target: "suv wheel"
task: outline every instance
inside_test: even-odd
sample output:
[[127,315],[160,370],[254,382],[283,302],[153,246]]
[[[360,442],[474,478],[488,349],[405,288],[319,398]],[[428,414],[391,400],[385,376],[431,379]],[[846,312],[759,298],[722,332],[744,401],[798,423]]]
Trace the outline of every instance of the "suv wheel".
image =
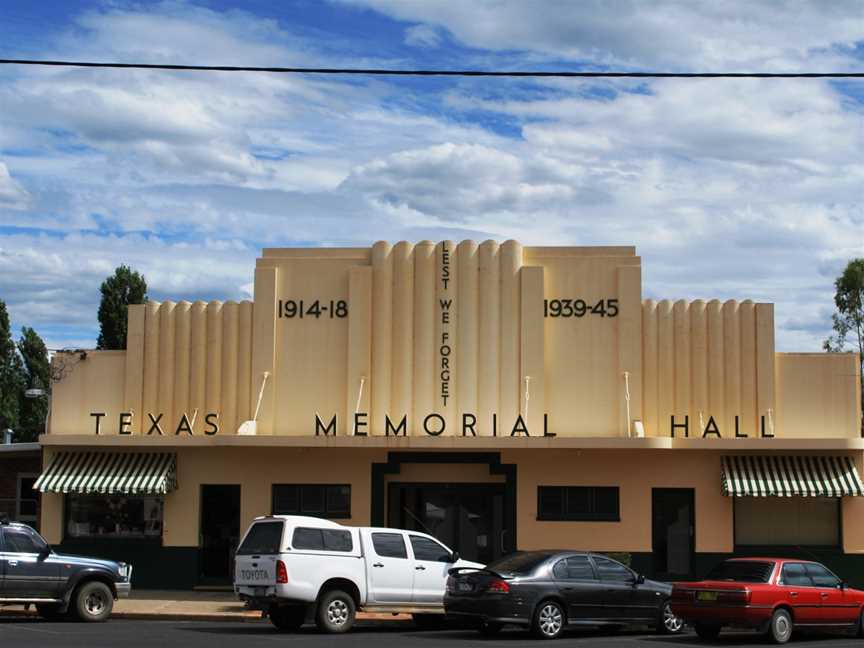
[[36,604],[37,613],[46,620],[60,620],[66,616],[62,611],[62,606],[58,604]]
[[98,581],[90,581],[79,586],[73,596],[73,603],[76,616],[82,621],[89,622],[101,622],[106,620],[110,615],[113,608],[113,594],[107,585]]
[[535,613],[532,625],[532,629],[535,636],[544,639],[555,639],[559,637],[564,629],[565,617],[562,607],[555,601],[548,600],[540,603]]
[[269,618],[273,626],[282,631],[296,631],[302,626],[305,620],[306,612],[305,607],[301,606],[272,606],[268,611]]
[[319,629],[328,633],[342,633],[348,631],[353,625],[355,618],[356,606],[352,597],[344,591],[338,590],[332,590],[323,594],[319,600],[316,615],[316,623]]

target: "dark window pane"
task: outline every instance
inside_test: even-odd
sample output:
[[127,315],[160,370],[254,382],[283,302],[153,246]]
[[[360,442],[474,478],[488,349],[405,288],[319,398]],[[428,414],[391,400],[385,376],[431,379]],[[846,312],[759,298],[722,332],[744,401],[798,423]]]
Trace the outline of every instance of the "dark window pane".
[[568,579],[587,580],[596,580],[593,569],[587,556],[571,556],[566,559]]
[[321,529],[297,527],[294,532],[292,542],[293,549],[320,550],[324,550],[324,544],[323,535]]
[[326,529],[322,529],[322,532],[325,550],[334,551],[351,552],[353,549],[353,540],[350,532],[346,530]]
[[279,553],[283,529],[283,523],[280,521],[268,521],[264,522],[255,523],[249,531],[237,551],[237,555],[266,554],[270,554]]
[[540,486],[538,489],[538,516],[541,519],[561,519],[564,514],[564,489],[560,487]]
[[421,536],[409,535],[410,540],[414,554],[415,559],[419,560],[439,562],[447,563],[451,562],[451,553],[440,544],[430,539]]
[[327,486],[327,498],[326,507],[327,513],[333,515],[340,514],[350,518],[350,486],[346,485],[338,486]]
[[377,555],[382,557],[407,558],[407,551],[402,534],[390,533],[372,533],[372,539],[374,548]]
[[594,556],[594,561],[600,580],[624,581],[624,582],[633,580],[633,573],[627,568],[619,563],[610,559],[597,556]]
[[619,487],[605,487],[575,486],[567,487],[539,486],[538,491],[538,519],[543,520],[576,521],[619,521]]
[[596,519],[603,521],[615,521],[619,519],[619,489],[616,487],[599,487],[594,489]]
[[741,561],[730,560],[722,563],[710,571],[707,577],[708,580],[723,580],[737,582],[767,583],[770,578],[774,568],[775,563],[771,562],[753,561]]
[[812,581],[806,572],[803,564],[797,563],[786,563],[783,567],[781,576],[783,584],[789,586],[812,586]]
[[73,538],[101,537],[122,538],[157,538],[161,536],[163,515],[163,501],[161,497],[138,497],[91,495],[67,495],[67,506],[66,535]]
[[295,485],[273,485],[273,502],[272,511],[273,515],[280,514],[286,515],[291,514],[296,514],[300,512],[299,488]]
[[567,562],[565,558],[561,560],[557,561],[553,568],[553,576],[557,579],[567,579],[568,577]]
[[589,520],[594,519],[594,508],[593,493],[594,489],[586,487],[571,487],[566,489],[566,519],[573,520]]
[[316,513],[320,514],[325,512],[325,486],[305,485],[301,488],[301,513]]
[[46,545],[42,539],[34,533],[22,528],[6,527],[4,528],[5,550],[12,553],[38,553],[44,549]]
[[487,566],[488,569],[499,574],[530,574],[541,564],[556,554],[549,552],[541,552],[518,552],[493,562]]
[[818,587],[827,587],[832,588],[838,586],[840,582],[838,578],[826,568],[820,564],[812,563],[805,563],[804,566],[814,585]]

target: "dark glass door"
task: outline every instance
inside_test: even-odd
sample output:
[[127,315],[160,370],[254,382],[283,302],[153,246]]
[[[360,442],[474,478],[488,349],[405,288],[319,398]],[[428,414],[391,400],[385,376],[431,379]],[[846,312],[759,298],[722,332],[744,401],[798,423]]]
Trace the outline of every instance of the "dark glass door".
[[653,572],[654,577],[673,579],[692,575],[692,564],[694,545],[695,522],[694,517],[694,489],[657,488],[652,490],[652,500]]
[[201,485],[201,517],[199,550],[200,582],[204,585],[223,585],[233,583],[234,555],[239,542],[240,492],[240,485]]
[[435,537],[452,549],[459,552],[464,559],[486,564],[514,550],[510,545],[513,535],[505,526],[505,484],[446,484],[390,483],[388,494],[388,526],[423,532]]

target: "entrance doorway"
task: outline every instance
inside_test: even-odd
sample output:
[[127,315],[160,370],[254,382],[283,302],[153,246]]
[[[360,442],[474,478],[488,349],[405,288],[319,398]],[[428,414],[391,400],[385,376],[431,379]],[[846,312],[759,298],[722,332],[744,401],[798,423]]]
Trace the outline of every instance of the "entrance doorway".
[[234,554],[239,542],[240,532],[239,524],[240,514],[240,485],[201,485],[201,509],[199,555],[199,575],[201,585],[225,585],[233,582]]
[[656,488],[652,490],[652,501],[653,573],[654,577],[673,579],[692,575],[692,565],[694,546],[695,517],[694,512],[694,489]]
[[397,483],[390,482],[388,492],[388,526],[418,531],[432,535],[460,554],[464,559],[487,564],[509,552],[508,531],[505,525],[505,483]]

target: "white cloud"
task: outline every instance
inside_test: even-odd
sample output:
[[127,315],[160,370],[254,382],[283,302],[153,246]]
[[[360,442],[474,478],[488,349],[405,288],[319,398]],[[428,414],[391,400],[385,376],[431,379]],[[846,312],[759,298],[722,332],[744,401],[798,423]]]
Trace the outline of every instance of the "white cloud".
[[[0,224],[29,233],[0,233],[0,297],[8,300],[14,320],[45,330],[56,343],[94,338],[98,283],[122,261],[144,271],[154,295],[173,299],[247,297],[255,258],[261,245],[367,245],[375,239],[517,238],[528,244],[636,244],[644,259],[645,292],[653,297],[747,297],[777,303],[778,347],[814,351],[828,332],[832,280],[848,257],[863,256],[861,105],[822,82],[736,81],[590,84],[574,82],[525,85],[473,79],[453,85],[443,99],[419,84],[325,80],[282,76],[57,70],[7,73],[0,88],[0,147],[17,151],[0,162]],[[527,49],[526,59],[577,54],[598,63],[636,60],[647,65],[719,65],[781,66],[796,61],[845,65],[844,38],[857,38],[857,26],[844,24],[841,4],[826,12],[825,27],[798,41],[777,38],[778,29],[796,33],[789,15],[770,22],[759,7],[734,24],[724,6],[711,7],[705,19],[687,4],[669,3],[650,13],[640,4],[623,4],[627,20],[610,22],[606,3],[589,12],[565,2],[553,27],[545,13],[504,1],[497,12],[484,3],[378,6],[411,22],[404,37],[434,48],[446,29],[472,47]],[[76,29],[58,41],[64,52],[80,58],[220,62],[228,51],[234,60],[255,64],[335,62],[281,25],[240,12],[223,13],[173,3],[133,10],[114,9],[87,14]],[[29,234],[30,227],[52,232],[51,236]],[[800,15],[812,17],[812,5],[805,4]],[[681,34],[664,31],[671,20]]]
[[5,208],[19,210],[25,209],[30,204],[30,195],[21,185],[12,178],[6,165],[0,161],[0,208]]
[[404,41],[407,45],[424,48],[431,48],[438,47],[441,42],[441,35],[435,27],[425,24],[418,24],[406,28]]
[[577,3],[566,0],[527,2],[520,0],[474,0],[470,2],[406,2],[402,0],[344,0],[349,3],[369,7],[400,20],[440,26],[468,46],[490,50],[521,50],[535,54],[608,65],[622,65],[669,70],[696,69],[714,71],[762,71],[858,69],[850,50],[864,38],[864,22],[858,1],[785,0],[772,2],[667,0],[660,2],[586,0]]

